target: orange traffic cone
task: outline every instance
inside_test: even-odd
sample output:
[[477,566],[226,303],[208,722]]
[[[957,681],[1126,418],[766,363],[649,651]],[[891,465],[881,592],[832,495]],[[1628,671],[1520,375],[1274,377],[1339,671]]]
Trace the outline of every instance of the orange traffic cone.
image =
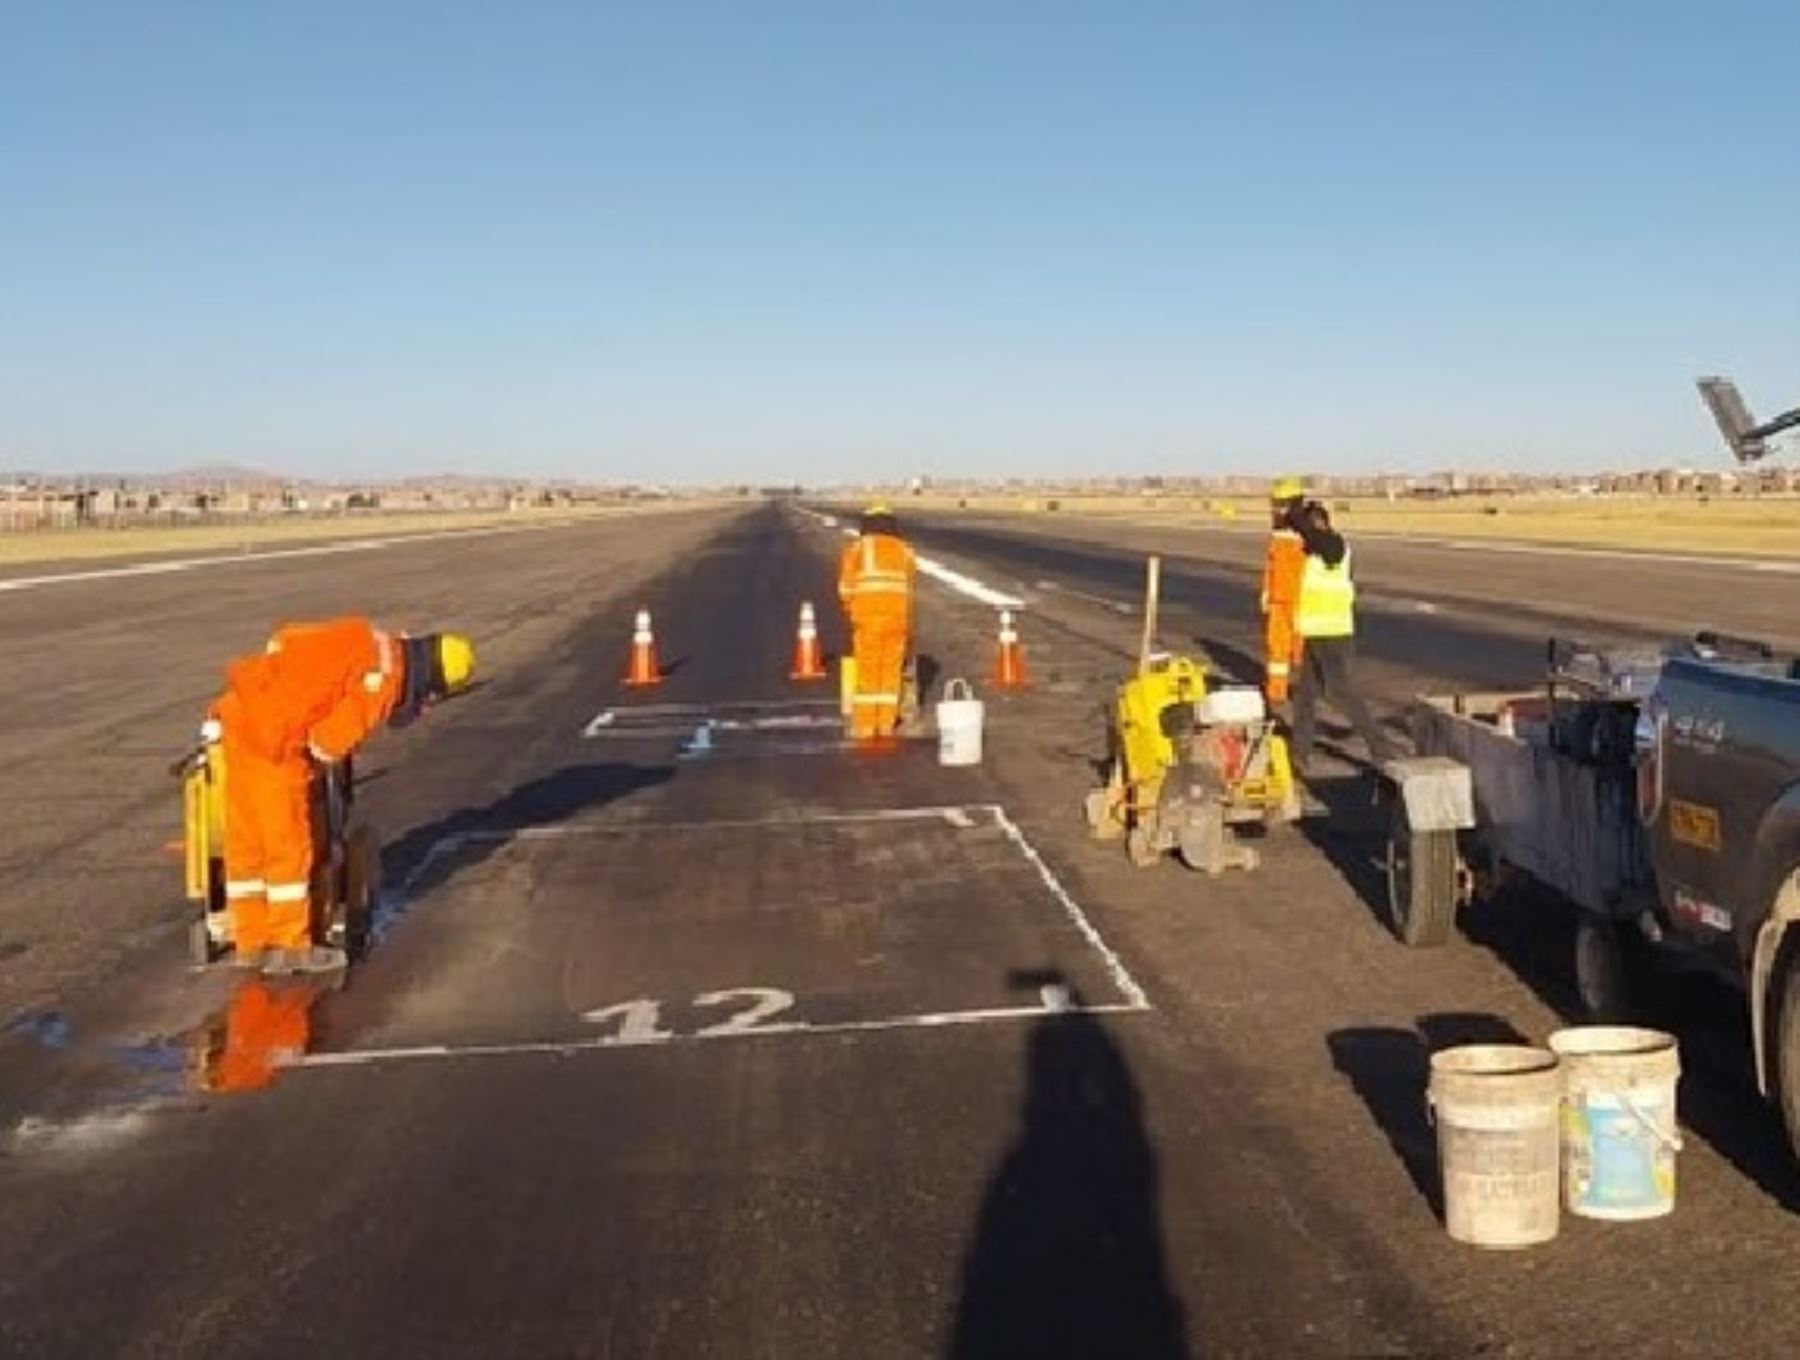
[[1026,671],[1023,649],[1018,636],[1011,610],[1002,609],[999,618],[998,653],[995,677],[996,688],[1014,690],[1023,689],[1026,685]]
[[823,664],[818,638],[814,608],[810,602],[803,602],[800,612],[791,676],[794,680],[815,680],[827,678],[827,672]]
[[638,687],[653,686],[661,682],[662,672],[658,662],[650,612],[645,608],[636,613],[629,665],[624,681],[627,686]]

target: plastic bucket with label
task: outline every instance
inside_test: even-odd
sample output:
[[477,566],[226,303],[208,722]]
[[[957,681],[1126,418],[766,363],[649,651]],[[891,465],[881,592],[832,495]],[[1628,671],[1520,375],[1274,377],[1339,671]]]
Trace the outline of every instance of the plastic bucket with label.
[[1563,1087],[1556,1053],[1526,1045],[1470,1045],[1440,1051],[1431,1056],[1428,1100],[1437,1130],[1446,1228],[1453,1240],[1487,1248],[1521,1248],[1553,1240],[1559,1228],[1559,1157],[1558,1114]]
[[1681,1147],[1676,1114],[1676,1088],[1680,1070],[1678,1040],[1664,1032],[1636,1027],[1584,1026],[1557,1031],[1547,1042],[1562,1060],[1564,1086],[1562,1116],[1563,1200],[1570,1213],[1594,1219],[1639,1220],[1668,1215],[1674,1208],[1676,1157]]

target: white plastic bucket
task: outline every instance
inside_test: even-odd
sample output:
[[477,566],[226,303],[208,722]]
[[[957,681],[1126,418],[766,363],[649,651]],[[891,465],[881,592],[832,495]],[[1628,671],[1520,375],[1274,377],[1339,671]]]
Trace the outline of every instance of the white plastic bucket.
[[1667,1215],[1674,1209],[1676,1158],[1681,1146],[1676,1114],[1676,1088],[1680,1070],[1678,1040],[1665,1032],[1634,1027],[1586,1026],[1557,1031],[1547,1042],[1561,1058],[1564,1083],[1562,1127],[1564,1204],[1573,1215],[1608,1220],[1642,1220]]
[[1555,1053],[1526,1045],[1470,1045],[1433,1053],[1428,1100],[1436,1123],[1446,1228],[1454,1240],[1484,1248],[1521,1248],[1553,1240],[1559,1228],[1559,1111],[1563,1085]]
[[972,766],[981,764],[983,747],[984,703],[975,697],[967,680],[953,679],[945,685],[944,696],[935,707],[939,739],[939,764],[945,766]]

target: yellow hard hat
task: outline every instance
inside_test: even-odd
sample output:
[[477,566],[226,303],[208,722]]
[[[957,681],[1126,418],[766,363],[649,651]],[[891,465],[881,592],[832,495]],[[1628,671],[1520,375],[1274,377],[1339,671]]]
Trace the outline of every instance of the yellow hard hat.
[[1303,499],[1306,493],[1305,485],[1301,478],[1294,476],[1287,476],[1276,480],[1271,487],[1270,499],[1277,502]]
[[447,692],[454,693],[466,687],[472,679],[476,662],[473,644],[467,636],[455,633],[442,633],[438,639],[438,666]]

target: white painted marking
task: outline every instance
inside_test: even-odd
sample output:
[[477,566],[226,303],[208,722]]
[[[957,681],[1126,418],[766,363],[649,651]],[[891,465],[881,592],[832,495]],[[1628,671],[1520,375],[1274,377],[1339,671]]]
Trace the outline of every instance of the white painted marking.
[[370,539],[360,539],[251,553],[245,552],[139,563],[113,567],[0,579],[0,593],[18,592],[59,585],[180,573],[208,568],[368,552],[415,543],[542,531],[549,528],[567,527],[568,522],[551,525],[511,526],[425,532]]
[[1052,583],[1052,588],[1058,593],[1106,608],[1115,613],[1127,616],[1135,614],[1137,610],[1134,605],[1063,585]]
[[763,1023],[792,1008],[796,1000],[791,993],[778,989],[751,987],[719,990],[702,994],[694,999],[694,1006],[706,1008],[747,1000],[753,1003],[721,1022],[696,1031],[695,1038],[723,1037],[752,1029],[790,1029],[795,1027],[793,1021],[774,1026]]
[[994,589],[971,577],[956,571],[936,560],[920,554],[916,560],[920,572],[959,593],[980,603],[996,608],[1022,609],[1026,602],[1017,597]]
[[621,1046],[632,1046],[668,1042],[678,1036],[660,1026],[660,1003],[653,999],[639,998],[630,1001],[587,1011],[580,1018],[587,1023],[605,1025],[616,1017],[620,1020],[618,1030],[599,1042]]
[[[1127,1015],[1151,1009],[1148,997],[1033,844],[997,802],[982,804],[940,804],[923,808],[885,808],[705,822],[598,822],[584,826],[529,826],[508,831],[460,831],[435,843],[401,883],[397,899],[386,899],[374,923],[373,936],[379,942],[406,911],[415,888],[435,864],[467,844],[634,835],[799,828],[871,822],[914,822],[937,819],[957,828],[974,827],[974,813],[986,813],[1036,874],[1090,949],[1099,956],[1124,1002],[1094,1006],[1054,1006],[1042,990],[1043,1007],[1006,1007],[816,1025],[801,1021],[736,1027],[723,1023],[699,1034],[671,1034],[660,1027],[658,1003],[647,997],[589,1011],[580,1017],[596,1025],[621,1015],[619,1033],[597,1040],[448,1047],[444,1045],[317,1054],[299,1060],[298,1067],[344,1067],[377,1061],[546,1052],[576,1052],[705,1038],[737,1038],[746,1034],[842,1034],[966,1024],[1063,1013],[1086,1015]],[[747,988],[706,994],[719,1000],[746,995],[793,998],[773,989]],[[758,1022],[786,1007],[755,1013]],[[712,1003],[706,998],[697,998],[698,1007]]]
[[[1093,1016],[1143,1014],[1151,1010],[1147,1004],[1107,1003],[1071,1006],[1059,1011],[1040,1006],[979,1009],[828,1023],[796,1022],[678,1036],[654,1044],[676,1044],[782,1035],[822,1036],[961,1027],[988,1023],[1051,1019],[1067,1015]],[[310,1054],[292,1060],[287,1067],[303,1069],[368,1066],[410,1060],[548,1055],[563,1056],[627,1047],[611,1037],[592,1039],[460,1045],[429,1045]]]
[[1047,984],[1040,988],[1040,997],[1045,1010],[1060,1013],[1069,1011],[1072,1007],[1072,996],[1070,990],[1063,984]]
[[1111,977],[1131,1007],[1149,1009],[1147,996],[1120,959],[1104,941],[1082,910],[1022,831],[999,805],[991,805],[989,809],[997,824],[1030,863],[1078,930],[1103,960]]
[[1427,601],[1414,601],[1410,603],[1414,612],[1427,615],[1435,615],[1440,612],[1440,608],[1437,604]]

